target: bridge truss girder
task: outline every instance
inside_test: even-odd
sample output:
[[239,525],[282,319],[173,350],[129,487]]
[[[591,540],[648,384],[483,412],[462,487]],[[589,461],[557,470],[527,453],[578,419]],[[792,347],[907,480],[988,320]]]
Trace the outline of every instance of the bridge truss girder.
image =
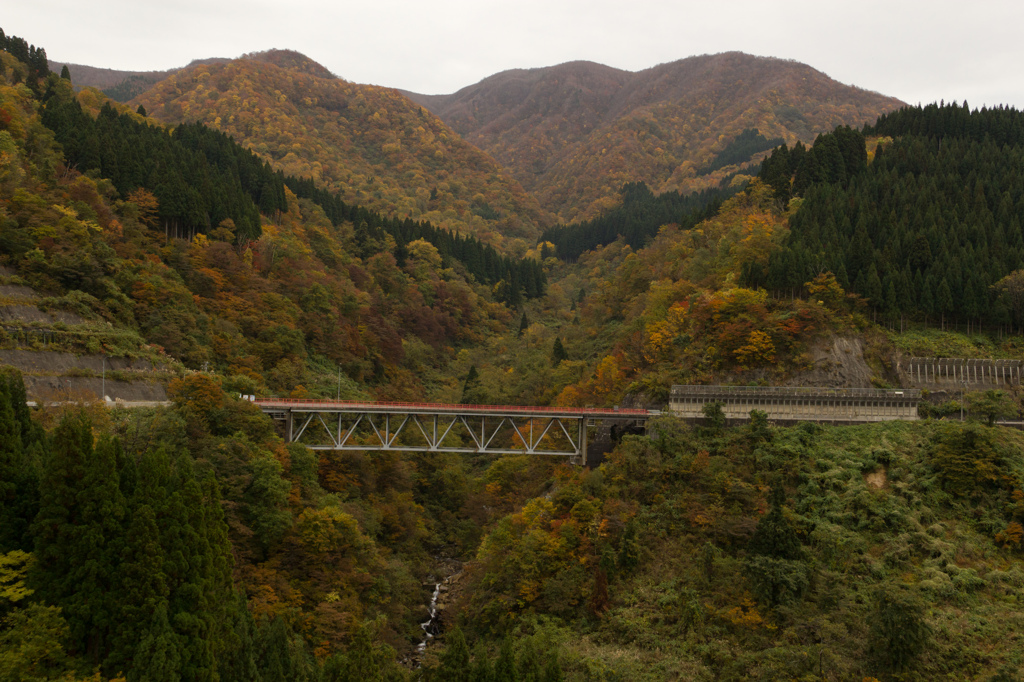
[[[294,408],[271,415],[286,422],[286,441],[301,442],[313,450],[427,452],[475,454],[520,454],[570,457],[575,463],[585,464],[587,451],[587,417],[571,415],[526,415],[455,413],[447,412],[343,411]],[[457,442],[459,434],[468,435],[472,445]],[[357,438],[361,426],[363,438]]]

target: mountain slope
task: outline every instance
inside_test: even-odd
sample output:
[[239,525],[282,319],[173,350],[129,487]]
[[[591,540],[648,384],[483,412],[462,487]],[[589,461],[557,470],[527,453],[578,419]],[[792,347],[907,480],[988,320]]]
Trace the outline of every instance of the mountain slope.
[[170,124],[199,121],[228,133],[285,173],[312,178],[321,186],[340,192],[345,201],[467,232],[499,245],[509,238],[533,239],[549,220],[518,183],[488,156],[463,141],[438,119],[393,89],[349,83],[295,52],[270,51],[221,64],[192,66],[171,76],[132,101],[144,105],[152,117]]
[[608,205],[615,193],[625,182],[644,181],[657,191],[702,189],[736,169],[735,164],[702,178],[699,171],[743,131],[755,128],[766,137],[810,141],[818,134],[844,124],[860,126],[901,105],[898,100],[841,84],[804,64],[731,52],[716,55],[693,57],[633,73],[589,62],[572,62],[548,68],[502,72],[448,96],[407,95],[432,111],[461,135],[505,165],[521,183],[564,222],[591,217]]
[[[130,71],[104,68],[58,61],[50,59],[49,69],[55,73],[60,73],[63,66],[67,66],[77,88],[94,87],[102,91],[116,101],[124,102],[141,93],[153,85],[181,69],[178,68],[154,71]],[[222,63],[228,61],[224,57],[192,60],[186,68],[196,65]]]

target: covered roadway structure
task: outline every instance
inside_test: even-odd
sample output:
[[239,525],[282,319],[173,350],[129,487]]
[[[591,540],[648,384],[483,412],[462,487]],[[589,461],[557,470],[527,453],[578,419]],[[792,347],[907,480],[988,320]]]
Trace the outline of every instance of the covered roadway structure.
[[851,423],[861,423],[896,420],[918,420],[918,404],[921,398],[921,390],[915,389],[837,388],[677,385],[672,388],[670,400],[670,412],[682,418],[703,418],[704,405],[719,402],[727,419],[748,419],[752,410],[764,411],[770,419],[776,421],[805,421]]

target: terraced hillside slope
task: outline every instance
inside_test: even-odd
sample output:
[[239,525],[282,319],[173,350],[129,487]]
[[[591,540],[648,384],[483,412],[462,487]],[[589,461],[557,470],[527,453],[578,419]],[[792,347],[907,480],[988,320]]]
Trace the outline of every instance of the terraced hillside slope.
[[28,286],[9,268],[0,266],[0,365],[14,367],[22,374],[28,399],[36,402],[105,400],[108,404],[127,403],[158,403],[168,400],[164,384],[181,370],[180,364],[161,354],[130,329],[112,326],[98,317],[73,292],[63,296],[47,296]]
[[757,130],[765,138],[807,142],[839,125],[860,126],[901,105],[899,100],[839,83],[818,70],[797,62],[733,52],[687,58],[634,73],[582,60],[546,68],[504,71],[450,95],[406,95],[431,110],[463,137],[501,162],[542,204],[565,222],[592,217],[616,198],[616,191],[627,182],[644,181],[656,191],[698,189],[716,182],[739,167],[734,162],[715,169],[716,161],[745,130]]

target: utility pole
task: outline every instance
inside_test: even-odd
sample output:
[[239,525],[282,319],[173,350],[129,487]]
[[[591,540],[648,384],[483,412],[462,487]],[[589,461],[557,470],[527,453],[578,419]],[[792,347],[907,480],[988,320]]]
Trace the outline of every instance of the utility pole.
[[101,384],[101,399],[104,403],[106,402],[105,383],[105,355],[101,356],[102,363]]
[[341,379],[342,370],[340,366],[339,365],[338,374],[338,381],[337,396],[337,400],[340,401],[340,397]]

